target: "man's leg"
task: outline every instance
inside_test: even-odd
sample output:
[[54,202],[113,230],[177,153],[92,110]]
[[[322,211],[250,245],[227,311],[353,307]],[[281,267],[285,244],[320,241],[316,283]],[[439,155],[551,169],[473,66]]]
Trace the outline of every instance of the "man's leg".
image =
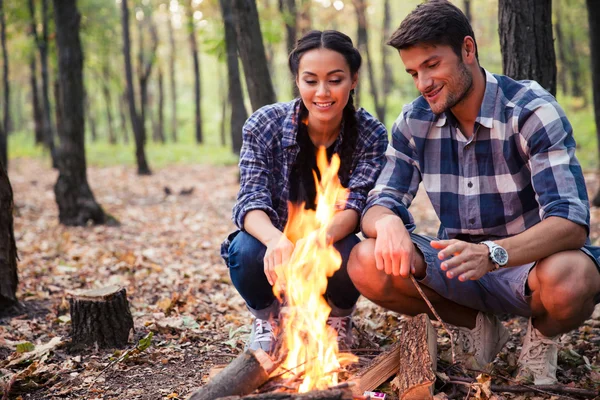
[[597,297],[600,293],[600,274],[596,265],[592,259],[580,250],[575,250],[557,253],[538,262],[529,274],[528,283],[531,293],[531,305],[533,321],[533,326],[544,335],[550,337],[576,329],[592,314]]
[[[385,308],[404,314],[413,316],[422,313],[427,313],[432,318],[436,318],[413,284],[411,279],[389,275],[377,269],[374,255],[375,239],[366,239],[353,248],[348,265],[348,272],[354,284],[361,294],[375,303]],[[443,297],[421,284],[421,287],[442,319],[451,324],[471,329],[475,327],[478,311],[458,304]],[[415,247],[416,255],[415,276],[418,280],[425,277],[427,267],[422,253]]]

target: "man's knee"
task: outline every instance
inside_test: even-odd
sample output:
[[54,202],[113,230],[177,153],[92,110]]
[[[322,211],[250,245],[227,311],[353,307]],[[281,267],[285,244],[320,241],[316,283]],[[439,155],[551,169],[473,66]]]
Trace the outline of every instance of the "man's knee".
[[542,302],[546,311],[558,318],[569,318],[575,315],[588,312],[586,302],[593,306],[593,299],[598,290],[600,276],[594,263],[589,257],[579,250],[558,253],[538,262],[532,273],[534,272],[532,290],[539,290]]

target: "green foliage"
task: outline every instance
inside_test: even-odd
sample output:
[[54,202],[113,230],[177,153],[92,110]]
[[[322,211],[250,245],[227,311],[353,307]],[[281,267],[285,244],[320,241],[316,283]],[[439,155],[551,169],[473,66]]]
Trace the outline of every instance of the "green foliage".
[[23,342],[16,345],[16,351],[19,355],[20,354],[28,352],[35,350],[35,345],[30,342]]

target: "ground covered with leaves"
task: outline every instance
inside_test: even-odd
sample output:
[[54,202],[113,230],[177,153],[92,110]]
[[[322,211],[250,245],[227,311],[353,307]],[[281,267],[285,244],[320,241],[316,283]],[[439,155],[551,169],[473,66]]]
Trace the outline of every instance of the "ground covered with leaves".
[[[0,395],[8,399],[183,399],[206,382],[212,366],[227,364],[242,351],[249,329],[250,315],[229,280],[228,272],[219,255],[220,241],[234,229],[229,216],[237,190],[237,167],[174,166],[163,169],[148,177],[138,177],[132,167],[88,168],[88,178],[96,198],[105,210],[121,222],[120,226],[63,227],[59,223],[53,188],[58,174],[40,161],[11,160],[9,175],[13,186],[15,202],[15,232],[20,259],[19,263],[21,314],[0,320]],[[126,288],[135,325],[129,348],[119,350],[71,349],[69,341],[70,319],[68,298],[79,291],[117,284]],[[562,384],[592,390],[600,390],[600,308],[595,315],[577,330],[561,337],[562,348],[559,357],[559,379]],[[395,340],[400,316],[386,312],[361,298],[355,318],[355,335],[360,339],[356,351],[363,364]],[[499,356],[492,379],[495,384],[510,385],[504,378],[514,372],[526,324],[523,318],[505,318],[504,322],[513,335]],[[437,230],[436,218],[425,196],[420,194],[412,208],[420,231],[433,235]],[[449,346],[448,334],[436,323],[442,365]],[[594,208],[592,240],[598,242],[600,212]],[[549,394],[503,394],[505,398],[552,398]],[[594,175],[586,177],[591,194],[599,185]],[[388,384],[380,388],[393,396]],[[449,392],[451,384],[437,389]]]

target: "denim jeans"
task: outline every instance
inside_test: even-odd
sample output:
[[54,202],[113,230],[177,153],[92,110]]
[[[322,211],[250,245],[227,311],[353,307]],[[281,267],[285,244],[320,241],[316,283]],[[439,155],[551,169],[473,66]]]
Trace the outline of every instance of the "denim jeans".
[[[246,302],[249,309],[256,317],[265,319],[278,308],[277,300],[264,272],[264,265],[263,260],[267,247],[248,233],[240,231],[232,241],[229,250],[229,256],[228,265],[232,282]],[[342,259],[342,266],[329,278],[325,297],[332,309],[332,316],[345,316],[351,313],[360,295],[351,280],[347,272],[347,264],[352,248],[361,240],[356,236],[352,234],[335,243],[334,246],[341,255]]]

